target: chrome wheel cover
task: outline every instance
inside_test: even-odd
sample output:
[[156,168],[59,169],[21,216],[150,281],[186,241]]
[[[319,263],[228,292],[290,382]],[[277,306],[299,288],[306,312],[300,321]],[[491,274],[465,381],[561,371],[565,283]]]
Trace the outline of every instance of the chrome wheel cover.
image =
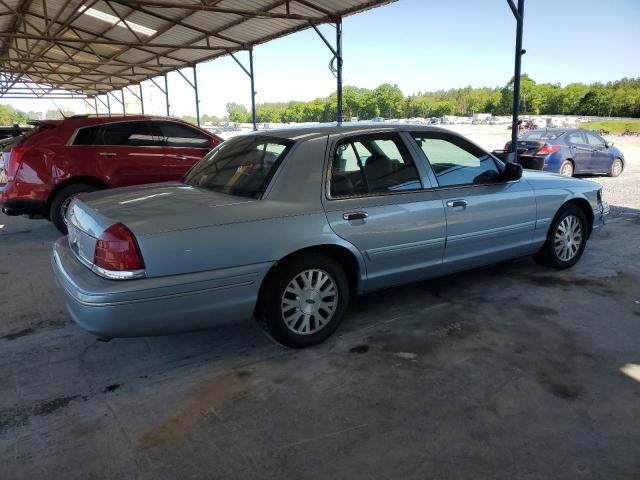
[[583,239],[583,228],[579,219],[574,215],[568,215],[562,219],[557,228],[554,237],[554,249],[557,256],[561,261],[566,262],[571,260],[576,256],[580,249]]
[[622,161],[619,159],[615,159],[613,163],[612,170],[613,176],[617,176],[621,174],[622,172]]
[[560,173],[564,176],[568,177],[572,177],[573,175],[573,167],[571,163],[567,161],[567,163],[563,165]]
[[61,207],[62,219],[64,224],[67,225],[67,215],[69,207],[70,204],[74,197],[78,195],[79,194],[73,194],[69,196],[62,202]]
[[281,314],[285,324],[289,330],[300,335],[308,335],[316,333],[325,327],[332,319],[338,305],[338,292],[336,283],[327,272],[317,269],[308,269],[296,275],[285,288],[281,301]]

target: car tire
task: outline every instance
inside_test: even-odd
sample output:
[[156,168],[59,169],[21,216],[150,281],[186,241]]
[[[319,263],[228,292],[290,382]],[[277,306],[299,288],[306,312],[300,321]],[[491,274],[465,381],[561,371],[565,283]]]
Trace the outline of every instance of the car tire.
[[586,217],[583,211],[577,205],[569,204],[561,208],[555,217],[548,232],[546,241],[539,251],[534,255],[534,259],[538,263],[546,266],[550,266],[559,270],[570,268],[578,262],[584,251],[588,237],[588,230]]
[[55,196],[51,202],[49,212],[49,218],[60,232],[67,235],[67,228],[65,216],[69,204],[73,197],[81,193],[86,193],[98,190],[96,187],[86,184],[72,184],[61,189]]
[[275,340],[284,345],[293,348],[303,348],[321,343],[337,329],[348,309],[350,293],[349,283],[346,273],[333,258],[320,254],[309,254],[293,257],[277,265],[266,280],[265,288],[261,295],[261,309],[266,327]]
[[624,166],[623,161],[619,158],[615,158],[612,163],[609,171],[608,174],[609,177],[615,177],[619,176],[622,172],[624,168]]
[[572,177],[574,173],[574,166],[572,162],[568,160],[565,160],[561,165],[559,171],[560,174],[567,177]]

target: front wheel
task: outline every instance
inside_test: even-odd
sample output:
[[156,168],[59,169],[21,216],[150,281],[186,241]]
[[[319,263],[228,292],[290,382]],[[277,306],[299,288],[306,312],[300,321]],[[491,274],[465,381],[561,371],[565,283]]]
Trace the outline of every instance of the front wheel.
[[576,264],[583,254],[586,244],[588,234],[586,217],[582,210],[576,205],[570,204],[563,207],[556,216],[548,232],[546,242],[534,258],[539,263],[553,267],[557,269],[564,269],[569,268]]
[[81,193],[86,193],[95,191],[98,189],[93,186],[85,184],[71,184],[61,189],[54,197],[50,204],[49,217],[59,231],[64,234],[67,234],[67,228],[66,217],[67,211],[73,197]]
[[608,174],[609,177],[616,177],[620,175],[622,173],[623,169],[623,163],[621,159],[617,158],[613,160],[613,161],[609,171]]
[[319,254],[310,254],[286,260],[276,267],[267,280],[262,298],[264,318],[267,328],[275,340],[289,347],[302,348],[321,343],[337,329],[348,307],[350,294],[347,276],[338,263],[331,257]]

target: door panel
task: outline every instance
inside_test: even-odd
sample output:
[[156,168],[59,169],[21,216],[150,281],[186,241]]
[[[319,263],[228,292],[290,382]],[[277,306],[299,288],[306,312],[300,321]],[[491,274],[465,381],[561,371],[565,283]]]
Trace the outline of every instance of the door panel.
[[106,124],[100,128],[96,139],[97,157],[102,171],[107,173],[111,185],[115,187],[167,181],[168,171],[164,151],[159,132],[153,122],[147,121],[126,121]]
[[582,132],[570,132],[567,136],[567,141],[574,164],[574,173],[582,173],[591,171],[591,165],[592,147],[587,142]]
[[[455,269],[462,267],[467,268],[521,255],[531,253],[533,236],[536,222],[536,204],[533,191],[526,181],[522,180],[516,182],[500,183],[493,185],[440,189],[439,194],[446,206],[445,210],[447,226],[447,236],[444,263]],[[456,201],[465,202],[465,206],[457,206]]]
[[414,158],[399,135],[386,133],[355,136],[344,136],[332,144],[329,149],[330,154],[329,195],[323,201],[329,224],[335,233],[352,244],[362,252],[367,272],[366,290],[372,290],[417,280],[437,272],[442,263],[445,240],[445,223],[443,203],[435,191],[423,189],[423,182],[429,181],[421,177]]
[[175,122],[165,121],[157,122],[165,148],[168,180],[178,180],[209,151],[211,150],[211,139],[202,132],[187,125]]
[[598,136],[588,132],[584,132],[588,142],[592,150],[590,165],[590,171],[597,172],[606,172],[609,170],[612,160],[607,148],[605,141]]
[[503,182],[496,160],[482,149],[456,134],[445,132],[416,132],[411,134],[424,156],[434,175],[434,183],[438,184],[437,192],[443,202],[446,221],[446,242],[443,265],[443,270],[452,271],[469,268],[525,254],[531,253],[533,237],[536,221],[536,203],[532,189],[525,180]]
[[[417,280],[428,275],[429,270],[442,264],[445,241],[445,220],[442,201],[434,191],[419,192],[378,197],[331,200],[326,203],[326,211],[329,224],[336,234],[353,244],[363,253],[367,270],[367,290],[385,287]],[[364,219],[346,220],[344,214],[350,212],[364,212],[368,216]]]

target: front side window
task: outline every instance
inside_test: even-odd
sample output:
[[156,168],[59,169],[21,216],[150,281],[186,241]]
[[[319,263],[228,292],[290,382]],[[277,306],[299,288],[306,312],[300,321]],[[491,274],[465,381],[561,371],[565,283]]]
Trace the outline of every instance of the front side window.
[[586,143],[581,132],[571,132],[567,137],[567,142],[573,144],[584,144]]
[[209,149],[211,145],[209,137],[197,130],[188,126],[171,122],[161,122],[159,125],[164,140],[164,144],[169,147],[203,148]]
[[388,134],[353,138],[341,141],[336,148],[332,163],[330,192],[332,197],[342,197],[346,196],[390,193],[422,189],[422,185],[417,171],[410,155],[401,141],[397,136]]
[[182,181],[186,184],[232,195],[254,198],[261,198],[276,170],[292,146],[293,142],[289,140],[259,136],[246,136],[233,138],[221,144],[201,159],[185,176]]
[[439,186],[446,187],[479,184],[495,183],[500,180],[500,172],[494,160],[490,155],[474,145],[455,135],[444,133],[429,132],[412,134],[414,138],[424,153],[432,168],[437,179]]
[[597,136],[591,133],[585,131],[585,135],[589,144],[594,146],[601,147],[605,146],[605,144],[604,140]]

